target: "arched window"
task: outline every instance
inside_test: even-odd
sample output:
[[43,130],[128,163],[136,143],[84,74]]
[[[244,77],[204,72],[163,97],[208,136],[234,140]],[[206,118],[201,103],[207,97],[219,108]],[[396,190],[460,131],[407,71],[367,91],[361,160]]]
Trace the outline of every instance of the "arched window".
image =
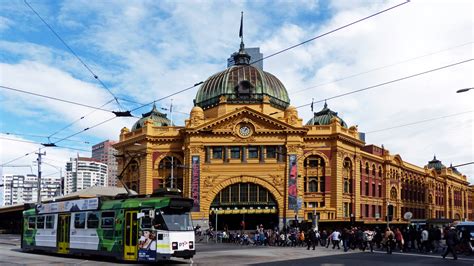
[[376,177],[376,167],[374,163],[372,166],[372,176],[375,177]]
[[183,166],[181,160],[174,156],[167,156],[161,160],[158,166],[158,175],[161,180],[161,187],[168,188],[177,188],[183,191]]
[[318,184],[317,179],[311,179],[313,180],[309,181],[309,192],[318,192]]
[[396,200],[397,198],[397,191],[395,187],[392,187],[390,191],[390,196],[391,200]]
[[379,166],[378,171],[378,175],[381,179],[382,177],[382,168],[383,167]]
[[319,193],[325,192],[325,169],[326,163],[322,157],[318,155],[309,155],[304,161],[303,166],[304,164],[305,174],[304,178],[305,182],[305,187],[306,191],[311,192],[321,192]]
[[343,192],[346,193],[352,193],[353,173],[352,163],[350,159],[349,158],[345,158],[343,162]]
[[370,168],[368,162],[366,162],[365,167],[365,172],[368,176],[369,174]]

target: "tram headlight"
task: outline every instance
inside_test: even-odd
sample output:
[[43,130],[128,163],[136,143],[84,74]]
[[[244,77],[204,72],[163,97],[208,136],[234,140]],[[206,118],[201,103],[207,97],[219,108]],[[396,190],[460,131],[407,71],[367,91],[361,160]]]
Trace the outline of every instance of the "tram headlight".
[[172,242],[172,248],[173,250],[177,250],[178,248],[178,243],[176,242]]
[[192,249],[194,248],[194,244],[193,241],[189,241],[189,248]]

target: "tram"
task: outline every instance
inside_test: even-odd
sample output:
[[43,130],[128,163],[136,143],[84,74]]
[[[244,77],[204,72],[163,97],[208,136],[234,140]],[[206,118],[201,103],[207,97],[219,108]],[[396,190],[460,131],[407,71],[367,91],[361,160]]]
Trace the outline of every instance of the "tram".
[[98,197],[45,203],[41,204],[33,204],[23,212],[23,222],[21,240],[21,248],[26,251],[43,251],[62,254],[93,255],[107,256],[126,261],[154,261],[165,260],[175,257],[190,259],[195,255],[195,237],[190,213],[194,200],[177,196],[181,192],[169,191],[165,194],[162,192],[141,196],[118,195],[114,198],[106,197]]

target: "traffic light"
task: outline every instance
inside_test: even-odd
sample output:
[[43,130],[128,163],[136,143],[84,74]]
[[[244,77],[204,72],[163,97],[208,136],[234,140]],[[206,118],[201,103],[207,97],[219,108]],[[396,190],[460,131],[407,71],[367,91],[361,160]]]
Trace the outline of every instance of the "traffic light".
[[392,221],[394,212],[394,206],[392,205],[388,205],[387,210],[387,217],[388,221]]

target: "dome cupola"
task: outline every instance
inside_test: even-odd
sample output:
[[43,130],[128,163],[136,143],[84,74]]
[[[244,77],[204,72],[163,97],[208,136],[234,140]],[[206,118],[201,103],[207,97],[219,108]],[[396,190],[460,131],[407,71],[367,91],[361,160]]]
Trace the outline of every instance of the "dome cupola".
[[167,117],[167,115],[158,111],[155,104],[153,104],[153,107],[151,111],[142,115],[142,119],[141,117],[134,125],[133,124],[132,131],[134,131],[143,127],[145,123],[145,121],[150,120],[153,124],[155,126],[171,126],[171,122]]
[[340,121],[340,125],[343,127],[347,128],[347,125],[344,120],[339,117],[337,112],[335,112],[328,108],[326,101],[322,110],[318,112],[315,112],[313,118],[309,120],[306,124],[307,125],[327,125],[331,124],[331,120],[335,117],[339,119]]

